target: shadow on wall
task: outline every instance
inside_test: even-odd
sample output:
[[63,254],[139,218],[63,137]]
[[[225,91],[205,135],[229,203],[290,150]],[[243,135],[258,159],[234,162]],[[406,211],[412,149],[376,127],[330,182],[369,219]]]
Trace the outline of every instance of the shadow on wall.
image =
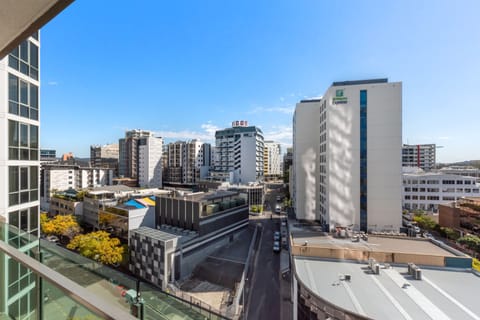
[[309,148],[301,157],[302,168],[305,174],[305,220],[316,220],[316,162],[317,160],[316,153],[313,148]]
[[154,174],[152,178],[149,182],[149,187],[162,187],[162,162],[160,159],[156,165],[154,169]]
[[[357,188],[350,188],[354,183],[353,178],[359,170],[360,163],[354,161],[356,155],[360,155],[359,142],[357,147],[352,144],[352,138],[359,136],[354,133],[353,123],[354,119],[353,112],[361,112],[356,108],[349,106],[348,108],[344,107],[336,107],[330,114],[330,126],[329,130],[330,136],[330,144],[329,157],[330,165],[329,180],[330,200],[329,205],[331,210],[330,215],[331,218],[330,225],[335,227],[335,223],[344,226],[355,224],[356,220],[357,215],[359,224],[359,212],[356,214],[355,207],[354,194],[351,193]],[[358,188],[360,188],[360,181],[358,178]]]

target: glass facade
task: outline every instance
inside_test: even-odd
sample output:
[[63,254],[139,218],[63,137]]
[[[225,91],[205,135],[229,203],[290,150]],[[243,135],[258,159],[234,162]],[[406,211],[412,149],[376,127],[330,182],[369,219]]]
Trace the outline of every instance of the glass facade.
[[39,129],[37,125],[33,125],[20,122],[13,120],[8,120],[8,132],[9,160],[25,160],[38,161],[39,157],[38,158],[39,153],[38,149],[39,145]]
[[[9,67],[10,67],[33,79],[38,80],[39,78],[39,46],[28,40],[26,40],[21,43],[19,47],[15,48],[9,55]],[[34,39],[38,40],[38,36]]]
[[13,74],[9,73],[8,78],[9,88],[8,92],[9,92],[8,98],[9,102],[9,113],[33,120],[39,120],[39,90],[37,85],[28,82],[20,78]]
[[[4,282],[0,286],[0,290],[4,290],[6,299],[0,308],[0,314],[3,312],[8,315],[11,319],[36,319],[37,292],[34,290],[36,281],[36,277],[30,270],[7,255],[0,253],[0,273]],[[0,239],[11,246],[20,250],[29,256],[34,257],[34,249],[37,243],[36,237],[32,236],[27,232],[18,228],[6,225],[2,225],[0,229]],[[11,212],[13,222],[22,227],[28,230],[29,226],[28,221],[28,210],[25,212]]]
[[[7,209],[3,216],[9,225],[0,225],[0,242],[33,258],[38,257],[39,213],[39,112],[40,107],[39,96],[39,50],[38,31],[34,37],[27,38],[4,59],[9,65],[2,73],[7,81],[4,99],[7,103],[2,110],[6,115],[5,125],[7,129],[7,133],[3,140],[3,145],[8,151],[4,159],[6,168],[7,178],[5,182],[6,203],[4,205]],[[38,277],[27,267],[5,253],[0,252],[0,320],[4,315],[9,319],[39,319],[38,308]]]
[[367,90],[361,90],[360,93],[360,230],[367,232],[368,224],[368,214],[367,207],[368,209],[367,194],[368,190],[367,177]]

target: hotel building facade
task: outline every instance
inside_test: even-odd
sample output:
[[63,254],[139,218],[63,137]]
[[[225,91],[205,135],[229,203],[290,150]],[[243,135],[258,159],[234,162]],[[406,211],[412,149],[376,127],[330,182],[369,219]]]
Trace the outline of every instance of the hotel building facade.
[[332,230],[337,226],[350,227],[356,230],[398,230],[401,225],[401,208],[402,168],[401,161],[402,139],[402,86],[400,82],[389,83],[387,79],[334,82],[321,99],[304,100],[297,104],[294,119],[294,203],[297,219],[319,221],[326,230]]

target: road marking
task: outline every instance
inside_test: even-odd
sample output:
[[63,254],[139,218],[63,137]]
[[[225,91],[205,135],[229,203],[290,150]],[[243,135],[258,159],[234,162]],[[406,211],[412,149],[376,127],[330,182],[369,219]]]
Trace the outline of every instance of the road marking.
[[209,255],[211,256],[207,256],[210,258],[224,261],[231,262],[244,265],[246,263],[244,262],[243,262],[236,260],[226,258],[222,258],[213,256]]
[[435,289],[449,300],[456,305],[471,317],[476,320],[480,320],[480,317],[478,316],[473,312],[449,294],[439,287],[429,279],[424,276],[423,275],[422,279],[432,286]]

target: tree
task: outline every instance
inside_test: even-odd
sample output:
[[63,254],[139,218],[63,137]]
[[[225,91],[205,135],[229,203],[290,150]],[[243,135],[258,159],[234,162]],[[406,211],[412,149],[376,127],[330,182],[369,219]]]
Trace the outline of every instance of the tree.
[[110,238],[110,233],[103,231],[97,231],[82,235],[77,235],[67,246],[68,249],[75,250],[85,257],[95,260],[101,263],[109,265],[121,263],[122,261],[124,249],[121,244],[119,238]]
[[480,251],[480,238],[476,236],[472,235],[466,235],[466,236],[459,238],[458,241],[460,244],[464,245],[468,248],[475,251]]
[[414,221],[418,223],[419,227],[423,228],[421,229],[434,230],[437,224],[433,219],[425,215],[415,215],[413,219],[414,219]]
[[441,227],[442,235],[446,235],[444,236],[449,239],[456,240],[460,238],[460,233],[457,231],[451,228],[445,227]]
[[80,228],[77,222],[75,217],[71,215],[58,215],[51,219],[47,217],[46,213],[42,213],[40,217],[41,229],[44,234],[50,235],[54,234],[55,235],[68,237],[70,239],[72,238],[80,232]]

